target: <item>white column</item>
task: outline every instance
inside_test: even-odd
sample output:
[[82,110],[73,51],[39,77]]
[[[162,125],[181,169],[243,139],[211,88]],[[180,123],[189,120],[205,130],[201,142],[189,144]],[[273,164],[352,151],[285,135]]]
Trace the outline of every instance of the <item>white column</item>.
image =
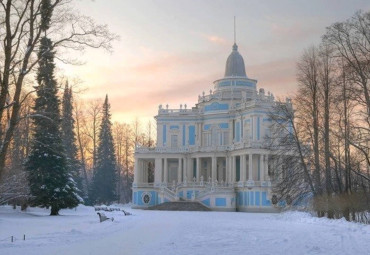
[[145,171],[146,171],[145,167],[144,160],[140,160],[139,163],[140,164],[139,171],[139,181],[140,183],[144,183],[146,182],[145,179]]
[[162,177],[162,159],[160,158],[156,158],[155,161],[154,179],[154,182],[158,184],[161,183]]
[[166,158],[164,158],[164,183],[168,184],[166,183],[168,183],[168,159]]
[[226,159],[226,164],[225,179],[225,183],[229,183],[231,178],[230,177],[230,172],[231,170],[229,164],[230,164],[230,160],[229,156],[226,156],[225,161]]
[[268,158],[269,158],[267,154],[266,154],[264,158],[264,172],[265,180],[270,180],[270,177],[268,175]]
[[188,163],[188,158],[184,157],[186,158],[183,158],[183,183],[186,179],[187,181],[189,180],[188,177],[188,171],[187,167]]
[[260,154],[260,181],[264,181],[265,170],[264,167],[264,155],[262,154]]
[[211,180],[214,182],[216,180],[217,174],[217,157],[213,156],[212,158],[211,171]]
[[249,154],[249,176],[248,180],[253,180],[253,175],[252,177],[253,169],[253,154]]
[[236,156],[232,156],[232,175],[231,175],[232,177],[231,182],[234,183],[236,182]]
[[202,145],[202,134],[201,127],[201,123],[197,123],[196,125],[197,141],[197,145],[200,146]]
[[178,158],[178,171],[177,175],[178,179],[178,183],[181,183],[182,179],[182,171],[181,173],[182,167],[182,158]]
[[200,180],[200,159],[198,156],[196,159],[196,181],[199,182]]
[[240,156],[240,180],[241,182],[245,182],[246,180],[246,155],[244,154]]
[[192,172],[193,168],[193,160],[192,158],[188,158],[186,159],[187,163],[187,177],[188,181],[193,181],[193,176]]
[[139,181],[138,182],[139,178],[139,168],[138,170],[139,166],[138,163],[139,159],[137,158],[135,158],[134,169],[134,183],[138,183]]

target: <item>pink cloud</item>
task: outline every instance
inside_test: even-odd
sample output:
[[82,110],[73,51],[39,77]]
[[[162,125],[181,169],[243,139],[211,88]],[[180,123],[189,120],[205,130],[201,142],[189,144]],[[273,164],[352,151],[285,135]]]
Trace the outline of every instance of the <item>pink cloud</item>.
[[203,35],[208,41],[215,44],[224,45],[229,45],[230,43],[225,39],[216,35]]

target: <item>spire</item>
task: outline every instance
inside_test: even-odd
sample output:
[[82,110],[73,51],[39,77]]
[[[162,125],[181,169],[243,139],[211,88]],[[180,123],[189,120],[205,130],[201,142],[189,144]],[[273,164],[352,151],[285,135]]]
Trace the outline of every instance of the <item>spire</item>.
[[234,43],[236,46],[236,18],[234,15]]
[[232,51],[227,60],[226,65],[225,73],[225,77],[234,77],[232,76],[239,77],[247,77],[246,75],[244,62],[243,57],[239,54],[238,49],[238,47],[236,43],[236,18],[234,15],[234,43],[232,47]]
[[232,47],[233,51],[237,51],[238,49],[238,47],[236,43],[236,18],[234,15],[234,40],[233,49]]

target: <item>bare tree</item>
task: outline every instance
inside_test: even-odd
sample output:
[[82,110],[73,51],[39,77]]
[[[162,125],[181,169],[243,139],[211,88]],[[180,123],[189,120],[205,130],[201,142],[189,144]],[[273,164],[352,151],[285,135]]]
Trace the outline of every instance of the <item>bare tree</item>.
[[305,145],[303,140],[306,129],[297,126],[297,120],[290,98],[285,103],[278,100],[269,115],[271,120],[271,134],[268,138],[268,145],[273,151],[273,167],[274,171],[269,172],[270,177],[274,180],[274,184],[273,191],[279,195],[279,200],[292,201],[298,202],[308,197],[317,195],[316,187],[314,184],[314,180],[310,167],[310,158],[309,156],[310,150],[309,146]]
[[297,106],[301,108],[299,112],[307,118],[302,117],[301,119],[311,122],[312,124],[307,126],[312,128],[312,130],[306,130],[311,134],[314,159],[314,179],[313,177],[316,192],[320,195],[322,194],[321,178],[320,171],[319,135],[319,67],[318,50],[314,45],[304,52],[300,60],[297,65],[298,69],[297,77],[299,85],[299,100],[302,100],[302,104]]
[[117,165],[120,171],[120,181],[118,189],[119,189],[121,202],[127,203],[127,202],[131,201],[131,188],[133,173],[134,149],[134,139],[135,141],[134,133],[132,127],[128,124],[115,122],[113,129],[113,134],[115,142],[115,146],[117,158]]
[[91,140],[91,142],[92,146],[87,148],[92,159],[92,169],[95,169],[96,163],[97,152],[98,140],[98,136],[101,118],[102,110],[102,104],[101,100],[92,100],[87,103],[86,116],[84,124],[84,132]]
[[76,135],[78,147],[78,151],[79,159],[81,163],[84,179],[84,194],[88,194],[89,188],[89,179],[87,169],[86,155],[87,151],[88,140],[86,136],[84,136],[83,132],[82,132],[84,120],[84,115],[81,103],[79,103],[76,99],[74,102],[74,117],[75,121]]
[[[34,69],[39,60],[37,54],[41,36],[45,30],[47,35],[54,43],[51,50],[58,50],[64,53],[63,50],[77,50],[81,51],[87,47],[111,49],[111,41],[117,37],[110,33],[106,26],[97,25],[89,18],[74,12],[71,6],[71,0],[8,0],[6,1],[0,1],[0,41],[2,41],[2,51],[0,51],[0,121],[5,118],[5,112],[9,110],[9,117],[4,125],[0,125],[0,179],[4,169],[6,155],[17,124],[19,120],[19,113],[22,103],[21,94],[24,89],[24,84],[27,77],[34,72]],[[58,59],[65,60],[69,59],[62,59],[65,54],[61,54]],[[48,23],[43,21],[47,19]]]
[[[356,101],[356,114],[351,117],[356,118],[353,128],[356,135],[350,136],[346,135],[347,142],[363,155],[367,165],[370,165],[370,148],[369,144],[370,130],[370,90],[369,86],[370,72],[370,20],[370,12],[364,12],[359,11],[350,19],[343,22],[338,22],[328,27],[326,33],[323,38],[324,42],[331,45],[335,50],[334,54],[342,64],[345,69],[345,80],[352,85],[350,91],[352,95],[351,100]],[[347,88],[344,92],[349,90]]]

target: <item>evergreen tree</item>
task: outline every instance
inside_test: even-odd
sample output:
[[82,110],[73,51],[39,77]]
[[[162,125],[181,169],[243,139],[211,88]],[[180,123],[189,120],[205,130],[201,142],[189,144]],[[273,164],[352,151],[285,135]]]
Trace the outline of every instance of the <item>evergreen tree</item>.
[[103,105],[103,113],[100,130],[99,137],[99,143],[97,151],[97,157],[96,168],[94,172],[93,181],[91,191],[89,197],[92,203],[109,203],[116,200],[116,191],[117,173],[115,155],[112,133],[112,124],[110,120],[111,116],[109,112],[110,106],[108,102],[108,97],[107,95],[105,101]]
[[60,101],[57,95],[57,84],[54,77],[54,53],[52,49],[52,41],[46,37],[42,37],[38,56],[40,60],[37,76],[38,85],[36,88],[37,96],[34,108],[34,137],[31,152],[28,158],[26,165],[32,198],[30,202],[34,205],[44,207],[51,207],[51,211],[50,215],[58,215],[59,210],[63,208],[72,208],[78,205],[80,200],[72,177],[68,171],[66,155],[61,136],[60,126],[61,122],[59,109]]
[[80,173],[81,171],[81,164],[77,158],[77,153],[76,138],[74,130],[73,108],[72,97],[72,88],[69,88],[68,81],[65,86],[63,97],[62,110],[62,125],[61,123],[62,131],[62,139],[66,154],[68,162],[68,169],[77,185],[77,187],[79,190],[79,195],[83,196],[82,178]]

